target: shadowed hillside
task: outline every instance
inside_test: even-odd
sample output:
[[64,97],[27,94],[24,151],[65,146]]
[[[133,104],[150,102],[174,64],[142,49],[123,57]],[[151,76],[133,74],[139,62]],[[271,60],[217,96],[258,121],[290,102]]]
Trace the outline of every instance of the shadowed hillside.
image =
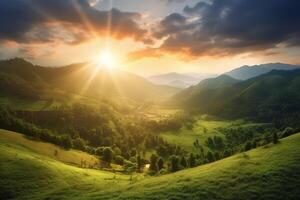
[[266,74],[244,81],[239,81],[224,75],[218,77],[214,79],[209,79],[201,82],[196,86],[184,90],[172,98],[171,102],[184,107],[190,110],[201,112],[214,114],[218,116],[230,118],[248,117],[256,120],[267,121],[274,121],[283,124],[288,123],[295,124],[299,121],[300,103],[300,70],[292,70],[286,71],[274,70]]

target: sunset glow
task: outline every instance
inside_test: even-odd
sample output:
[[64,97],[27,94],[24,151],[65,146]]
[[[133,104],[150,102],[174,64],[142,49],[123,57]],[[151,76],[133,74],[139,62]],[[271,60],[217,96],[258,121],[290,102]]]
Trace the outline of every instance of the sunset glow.
[[97,67],[103,67],[109,69],[113,69],[115,67],[116,59],[115,61],[116,57],[109,51],[104,51],[95,56],[94,61],[96,63]]

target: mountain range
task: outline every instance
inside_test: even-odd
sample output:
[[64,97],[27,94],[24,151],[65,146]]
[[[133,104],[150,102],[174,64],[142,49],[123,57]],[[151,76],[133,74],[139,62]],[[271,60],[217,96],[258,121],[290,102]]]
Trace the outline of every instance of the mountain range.
[[145,79],[134,74],[117,70],[113,71],[102,69],[100,69],[93,65],[85,63],[77,64],[55,68],[51,67],[43,67],[34,65],[22,59],[17,58],[12,60],[0,61],[0,90],[2,94],[7,94],[24,98],[34,99],[38,99],[41,93],[55,89],[73,93],[97,98],[104,97],[124,97],[139,101],[160,100],[170,96],[179,91],[179,89],[174,87],[156,85]]
[[298,65],[294,65],[279,63],[267,63],[269,64],[264,64],[251,66],[245,65],[241,67],[235,69],[226,73],[225,74],[230,76],[236,79],[242,80],[246,80],[263,74],[267,73],[273,70],[293,70],[299,68],[300,68],[300,66]]
[[215,78],[203,80],[195,86],[190,87],[180,92],[171,98],[172,99],[167,103],[183,107],[194,112],[207,113],[226,118],[250,118],[263,121],[284,121],[284,119],[288,120],[292,123],[298,123],[300,118],[300,69],[296,69],[294,70],[273,70],[267,73],[244,81],[236,79],[224,74]]
[[161,74],[153,76],[148,77],[147,79],[154,83],[158,85],[167,85],[180,88],[186,88],[192,85],[194,85],[198,83],[202,80],[208,78],[218,76],[214,74],[204,73],[182,73],[170,72],[172,73]]

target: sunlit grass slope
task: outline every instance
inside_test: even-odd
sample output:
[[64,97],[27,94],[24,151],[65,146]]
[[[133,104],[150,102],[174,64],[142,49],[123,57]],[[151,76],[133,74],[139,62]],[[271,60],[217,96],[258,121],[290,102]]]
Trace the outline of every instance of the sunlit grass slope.
[[[114,199],[170,199],[175,200],[186,199],[216,199],[220,200],[225,199],[232,200],[237,199],[250,200],[248,199],[281,200],[286,199],[295,200],[300,198],[300,133],[281,140],[279,144],[266,146],[213,163],[191,169],[184,170],[176,173],[163,176],[146,179],[141,181],[114,194]],[[112,195],[108,192],[106,196],[100,196],[104,199],[112,199]],[[97,193],[92,196],[97,200]]]
[[130,181],[130,176],[110,173],[97,170],[83,169],[68,165],[43,155],[38,151],[34,151],[13,140],[8,140],[0,139],[0,200],[9,197],[13,199],[152,199],[171,199],[175,200],[184,199],[268,199],[276,200],[289,199],[299,199],[300,195],[300,134],[296,134],[280,141],[280,143],[275,145],[270,145],[246,152],[217,162],[167,175],[157,177],[143,178],[134,176],[133,181]]
[[[20,134],[8,131],[0,130],[0,199],[44,199],[48,197],[48,199],[71,199],[79,197],[85,199],[84,196],[99,191],[105,190],[109,191],[113,188],[118,188],[122,186],[127,185],[142,177],[136,175],[132,176],[119,174],[103,171],[76,167],[62,162],[74,164],[80,164],[80,160],[84,160],[90,163],[96,161],[96,158],[83,152],[71,150],[67,151],[60,148],[54,145],[36,141],[32,141],[25,138]],[[58,156],[54,156],[53,151],[58,150]]]
[[38,154],[40,154],[60,161],[66,163],[73,165],[81,165],[82,161],[86,163],[88,165],[94,165],[94,164],[99,162],[98,158],[97,157],[81,151],[71,150],[66,150],[58,146],[48,143],[32,140],[28,139],[21,134],[1,129],[0,130],[0,142],[4,142],[6,143],[18,145],[26,148]]

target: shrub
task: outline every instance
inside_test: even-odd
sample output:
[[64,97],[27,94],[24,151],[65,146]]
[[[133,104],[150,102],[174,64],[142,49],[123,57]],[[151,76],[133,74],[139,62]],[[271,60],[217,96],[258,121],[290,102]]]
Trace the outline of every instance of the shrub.
[[113,158],[113,154],[114,154],[111,148],[110,147],[106,147],[103,149],[103,153],[102,157],[103,161],[108,162],[106,163],[110,164]]
[[121,165],[125,164],[124,163],[124,158],[122,156],[118,155],[117,155],[114,160],[115,160],[115,163]]
[[75,149],[84,150],[85,150],[85,144],[84,140],[80,138],[75,138],[77,139],[73,140],[73,146]]
[[179,170],[180,168],[180,160],[178,156],[174,155],[172,155],[172,157],[171,155],[169,159],[170,161],[170,170],[171,172],[175,172]]

